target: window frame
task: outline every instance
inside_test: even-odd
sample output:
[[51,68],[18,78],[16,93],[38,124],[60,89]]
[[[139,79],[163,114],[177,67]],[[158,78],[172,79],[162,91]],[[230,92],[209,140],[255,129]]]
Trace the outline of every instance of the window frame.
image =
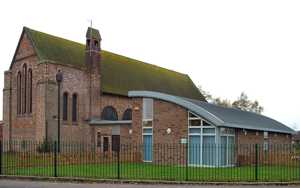
[[69,94],[68,92],[64,92],[63,95],[62,106],[63,104],[62,109],[63,107],[62,111],[63,115],[62,113],[62,120],[66,122],[66,120],[67,122],[69,118],[68,113],[69,109],[68,107],[69,103],[68,99],[69,101]]
[[[73,93],[72,98],[72,122],[74,123],[78,122],[78,95],[77,93]],[[74,106],[74,102],[76,103]],[[73,100],[76,99],[75,101]],[[75,115],[75,119],[74,117]]]

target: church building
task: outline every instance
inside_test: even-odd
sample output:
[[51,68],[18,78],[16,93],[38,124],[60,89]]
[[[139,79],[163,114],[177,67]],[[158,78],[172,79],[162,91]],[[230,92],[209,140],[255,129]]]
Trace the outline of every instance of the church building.
[[[3,140],[15,140],[56,141],[58,136],[58,99],[60,99],[60,122],[60,140],[83,142],[93,144],[98,152],[107,152],[119,150],[120,144],[134,144],[139,143],[146,146],[142,155],[144,161],[150,162],[156,160],[153,145],[163,143],[190,145],[195,144],[202,146],[206,144],[222,144],[226,147],[235,144],[262,144],[266,145],[274,143],[290,143],[294,131],[282,123],[262,115],[231,108],[225,108],[208,103],[188,75],[143,62],[107,51],[101,49],[101,36],[98,29],[88,27],[85,38],[86,43],[82,44],[69,40],[24,27],[11,63],[5,74],[3,97]],[[190,149],[189,153],[193,157],[188,160],[192,164],[206,165],[208,161],[205,148],[201,146],[201,153]],[[58,85],[56,78],[58,73],[62,75],[61,89],[58,96]],[[231,165],[230,155],[227,150],[226,159],[223,165]]]

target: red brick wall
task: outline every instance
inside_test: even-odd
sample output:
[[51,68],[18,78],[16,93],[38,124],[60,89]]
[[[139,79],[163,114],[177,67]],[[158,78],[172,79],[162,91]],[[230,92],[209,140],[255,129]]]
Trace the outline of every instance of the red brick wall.
[[0,140],[4,139],[3,138],[3,127],[4,126],[0,125]]
[[[3,112],[4,124],[8,127],[9,125],[9,120],[11,117],[11,135],[12,139],[35,139],[36,135],[36,128],[35,124],[37,119],[43,117],[33,113],[31,114],[27,112],[26,114],[17,115],[17,75],[18,71],[22,71],[23,64],[27,64],[27,70],[32,69],[33,77],[33,89],[32,94],[33,98],[39,98],[39,94],[37,90],[37,86],[41,79],[40,75],[43,75],[39,65],[37,63],[37,58],[28,38],[27,38],[26,33],[21,40],[19,49],[17,52],[15,62],[12,67],[10,71],[5,74],[4,93],[3,100]],[[32,111],[40,111],[37,108],[36,100],[33,100],[32,107]],[[10,87],[11,89],[11,115],[10,112],[10,95]],[[8,139],[10,133],[6,132],[5,135],[5,139]],[[6,129],[8,132],[8,128]]]

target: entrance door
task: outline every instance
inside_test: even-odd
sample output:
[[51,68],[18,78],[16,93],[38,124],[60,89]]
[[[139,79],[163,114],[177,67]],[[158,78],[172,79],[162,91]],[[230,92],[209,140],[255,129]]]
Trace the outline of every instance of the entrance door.
[[144,161],[148,162],[152,161],[152,135],[145,135],[143,136],[144,150]]
[[194,165],[200,165],[201,163],[201,137],[198,135],[190,135],[189,138],[189,164]]
[[109,137],[105,136],[104,138],[103,136],[103,152],[108,152],[109,148]]
[[112,151],[118,152],[120,149],[120,135],[112,135]]

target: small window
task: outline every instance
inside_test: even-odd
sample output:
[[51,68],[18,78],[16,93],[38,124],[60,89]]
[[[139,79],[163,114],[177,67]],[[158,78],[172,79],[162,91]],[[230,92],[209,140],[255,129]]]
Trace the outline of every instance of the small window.
[[118,120],[118,115],[116,109],[111,106],[108,106],[104,108],[101,114],[101,119],[104,120],[114,120],[114,121]]
[[129,107],[128,109],[126,109],[123,115],[122,121],[123,120],[132,120],[132,111]]
[[200,119],[198,120],[190,120],[190,125],[188,126],[201,126],[201,120]]
[[86,39],[88,40],[86,41],[88,48],[90,45],[90,39]]
[[101,132],[97,132],[97,139],[96,137],[97,141],[97,147],[101,147]]
[[152,127],[152,121],[150,120],[148,121],[143,121],[143,127]]
[[29,113],[32,113],[32,69],[29,69],[28,74],[28,109]]
[[17,114],[21,114],[21,101],[22,97],[21,92],[22,87],[21,84],[22,79],[21,76],[21,72],[18,72],[17,77]]
[[63,120],[66,121],[68,120],[68,93],[65,92],[63,95]]
[[94,41],[94,45],[97,49],[99,46],[99,44],[97,40]]
[[264,134],[264,139],[268,139],[268,132],[265,131]]
[[23,66],[23,75],[22,79],[23,77],[22,90],[23,99],[22,104],[22,113],[25,114],[27,109],[26,110],[27,106],[27,66],[25,63]]
[[73,94],[72,99],[72,121],[75,122],[77,121],[77,116],[78,106],[77,101],[78,103],[77,99],[78,101],[77,96],[77,94]]
[[153,99],[149,98],[144,98],[143,101],[143,119],[146,120],[152,120],[153,118]]

